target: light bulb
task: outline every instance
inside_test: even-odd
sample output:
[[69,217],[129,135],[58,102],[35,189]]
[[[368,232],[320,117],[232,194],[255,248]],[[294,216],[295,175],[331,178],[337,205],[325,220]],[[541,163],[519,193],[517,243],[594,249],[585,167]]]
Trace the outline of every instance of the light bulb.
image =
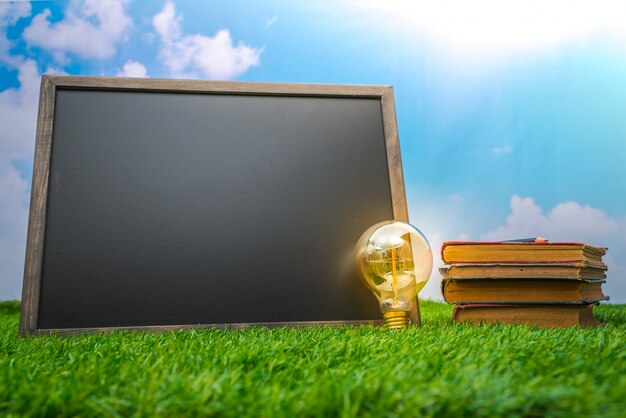
[[415,303],[418,292],[424,287],[430,276],[432,269],[433,258],[431,249],[427,240],[421,232],[410,224],[398,221],[385,221],[371,227],[363,233],[358,242],[355,251],[355,266],[362,280],[379,302],[384,319],[385,326],[389,328],[406,328],[409,323],[409,315]]

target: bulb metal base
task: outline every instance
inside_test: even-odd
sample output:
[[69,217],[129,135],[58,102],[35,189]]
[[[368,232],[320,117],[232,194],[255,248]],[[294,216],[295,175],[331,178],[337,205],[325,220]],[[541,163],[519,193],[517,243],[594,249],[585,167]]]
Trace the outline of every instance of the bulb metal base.
[[408,311],[389,311],[389,312],[383,312],[384,324],[385,327],[391,329],[400,329],[407,328],[410,320]]

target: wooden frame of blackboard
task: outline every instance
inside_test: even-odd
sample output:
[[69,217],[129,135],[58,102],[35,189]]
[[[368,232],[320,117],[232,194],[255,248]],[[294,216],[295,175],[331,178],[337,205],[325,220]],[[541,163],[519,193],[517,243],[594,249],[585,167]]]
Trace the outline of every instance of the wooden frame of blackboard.
[[[183,324],[179,325],[44,329],[38,328],[38,321],[47,208],[47,203],[56,91],[60,89],[182,93],[320,97],[371,98],[380,100],[391,194],[393,216],[395,220],[408,221],[408,216],[394,103],[393,88],[389,86],[336,85],[314,84],[262,83],[128,78],[58,76],[44,75],[41,84],[30,208],[24,274],[19,332],[21,336],[55,334],[62,335],[84,332],[105,332],[117,330],[135,330],[156,331],[205,327],[221,327],[240,328],[250,326],[269,326],[347,325],[365,323],[381,324],[383,321],[334,321],[215,324]],[[419,302],[411,313],[412,322],[420,324]]]

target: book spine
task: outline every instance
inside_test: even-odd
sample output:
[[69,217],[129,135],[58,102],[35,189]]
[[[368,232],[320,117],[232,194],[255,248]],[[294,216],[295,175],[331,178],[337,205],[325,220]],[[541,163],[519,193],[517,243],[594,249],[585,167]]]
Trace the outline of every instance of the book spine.
[[447,300],[446,293],[446,287],[449,281],[450,280],[445,279],[443,280],[441,280],[440,285],[441,292],[444,302],[445,302],[449,304],[451,303]]

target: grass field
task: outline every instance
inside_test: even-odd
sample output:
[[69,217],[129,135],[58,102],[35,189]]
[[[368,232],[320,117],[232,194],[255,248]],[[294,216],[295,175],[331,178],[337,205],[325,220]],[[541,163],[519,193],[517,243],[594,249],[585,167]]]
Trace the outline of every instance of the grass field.
[[19,304],[7,302],[0,304],[0,415],[5,416],[224,416],[305,417],[350,416],[557,417],[626,417],[626,305],[601,305],[594,312],[608,326],[589,329],[544,330],[527,326],[470,326],[450,323],[451,307],[433,302],[422,303],[423,326],[397,332],[368,326],[338,328],[211,330],[150,333],[123,332],[106,335],[83,335],[66,338],[42,337],[24,339],[18,338]]

